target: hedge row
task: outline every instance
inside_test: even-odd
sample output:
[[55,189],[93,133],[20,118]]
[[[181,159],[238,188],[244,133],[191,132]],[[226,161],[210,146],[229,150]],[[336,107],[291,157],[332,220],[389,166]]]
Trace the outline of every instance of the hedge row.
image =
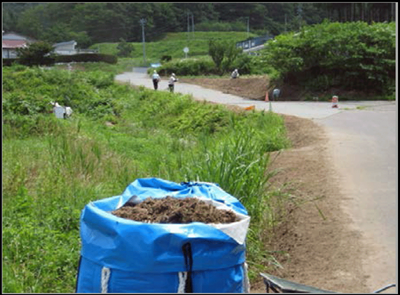
[[[198,58],[174,60],[163,63],[163,65],[156,70],[162,76],[166,76],[172,73],[174,73],[180,76],[188,76],[219,75],[219,72],[211,58],[207,57],[208,58]],[[258,57],[250,56],[246,54],[240,54],[234,61],[231,66],[230,71],[236,68],[238,69],[241,75],[252,74],[263,74],[262,69],[258,64]],[[149,69],[147,73],[152,73],[154,69]],[[229,72],[224,74],[231,74]]]
[[14,63],[17,63],[18,59],[14,58],[10,58],[4,59],[3,57],[2,63],[3,61],[3,66],[10,66]]
[[196,59],[183,59],[181,60],[176,60],[168,62],[162,65],[162,67],[158,68],[158,73],[162,76],[166,76],[172,73],[174,73],[180,76],[213,75],[217,74],[217,70],[212,60]]
[[[85,53],[87,54],[65,55],[58,55],[53,58],[42,58],[42,65],[52,65],[55,63],[60,63],[81,62],[103,62],[111,64],[116,64],[118,60],[117,56],[105,54],[99,54]],[[14,63],[20,63],[18,59],[14,58],[6,59],[3,58],[3,66],[10,66]]]
[[60,55],[56,56],[55,61],[55,62],[59,63],[80,62],[105,62],[111,64],[116,64],[118,60],[117,56],[105,54],[82,53],[84,54],[66,55]]

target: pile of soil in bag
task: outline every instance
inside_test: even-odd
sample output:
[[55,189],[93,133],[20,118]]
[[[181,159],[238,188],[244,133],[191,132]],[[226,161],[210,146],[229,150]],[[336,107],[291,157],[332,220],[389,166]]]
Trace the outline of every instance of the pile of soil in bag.
[[181,224],[194,222],[211,223],[230,223],[240,221],[233,211],[218,209],[214,206],[196,198],[189,197],[187,198],[175,198],[168,195],[166,198],[154,199],[150,197],[135,205],[125,205],[118,209],[111,212],[113,214],[119,217],[136,221],[148,223],[168,223]]

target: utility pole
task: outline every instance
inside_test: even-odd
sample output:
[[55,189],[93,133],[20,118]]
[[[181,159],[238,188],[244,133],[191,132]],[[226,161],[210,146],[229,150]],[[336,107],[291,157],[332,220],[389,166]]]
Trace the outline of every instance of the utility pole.
[[285,34],[287,31],[287,15],[285,12]]
[[298,4],[297,13],[298,11],[299,25],[299,30],[301,30],[302,16],[302,4],[300,4],[302,3]]
[[193,39],[194,37],[194,17],[193,13],[191,13],[192,19],[192,27]]
[[247,17],[247,38],[249,38],[249,17]]
[[146,20],[144,19],[140,19],[140,23],[142,27],[142,34],[143,50],[143,55],[144,63],[146,64],[145,46],[145,39],[144,26],[146,22]]
[[187,11],[187,39],[189,39],[190,27],[190,11]]
[[351,3],[351,22],[355,21],[354,20],[354,3]]
[[395,14],[395,9],[396,3],[392,3],[391,6],[391,20],[392,22],[395,20],[395,16],[394,18]]
[[[187,37],[189,40],[190,32],[192,32],[192,36],[194,37],[194,16],[192,12],[188,10],[187,13]],[[190,23],[191,21],[192,29],[190,29],[190,28]]]

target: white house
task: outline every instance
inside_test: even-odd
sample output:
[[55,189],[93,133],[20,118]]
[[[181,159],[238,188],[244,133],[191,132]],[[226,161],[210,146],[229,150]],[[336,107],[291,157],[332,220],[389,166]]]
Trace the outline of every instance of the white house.
[[77,43],[75,40],[71,40],[71,41],[64,42],[53,44],[54,49],[54,53],[61,55],[72,55],[77,53],[76,47]]
[[97,50],[87,49],[78,49],[76,48],[77,42],[74,40],[70,40],[72,41],[69,41],[53,44],[53,48],[54,48],[53,52],[59,55],[72,55],[82,53],[94,53],[98,52]]

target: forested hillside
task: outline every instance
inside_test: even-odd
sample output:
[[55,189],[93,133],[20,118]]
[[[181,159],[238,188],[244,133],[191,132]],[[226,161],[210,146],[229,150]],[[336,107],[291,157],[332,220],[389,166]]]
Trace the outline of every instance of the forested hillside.
[[289,31],[296,31],[304,25],[321,23],[325,19],[335,22],[364,21],[369,23],[376,22],[395,21],[395,3],[20,3],[3,3],[3,30],[7,32],[12,31],[37,39],[54,43],[73,39],[77,41],[79,47],[84,48],[96,43],[109,42],[119,42],[121,38],[129,42],[142,42],[142,26],[140,21],[145,20],[144,29],[146,41],[157,41],[167,32],[226,31],[238,31],[259,34],[271,34],[276,35]]

